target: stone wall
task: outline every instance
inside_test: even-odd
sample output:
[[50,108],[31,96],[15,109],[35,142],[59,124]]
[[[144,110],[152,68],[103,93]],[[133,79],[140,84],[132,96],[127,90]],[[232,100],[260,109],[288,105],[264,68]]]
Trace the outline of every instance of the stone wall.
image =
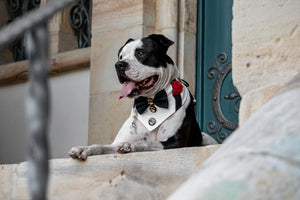
[[165,35],[176,43],[169,49],[168,53],[177,64],[181,72],[182,77],[189,82],[191,91],[194,91],[195,85],[196,34],[197,0],[184,0],[180,1],[172,0],[113,0],[109,1],[101,0],[93,0],[92,29],[91,66],[89,123],[89,144],[98,143],[104,144],[111,143],[123,123],[129,115],[133,101],[126,99],[118,100],[118,95],[121,88],[115,72],[114,65],[117,60],[117,54],[120,47],[130,38],[136,39],[154,33],[161,33]]
[[293,78],[300,70],[300,0],[262,0],[258,1],[240,0],[235,0],[233,8],[232,37],[233,45],[232,53],[233,79],[234,83],[237,87],[243,99],[240,106],[239,121],[241,126],[249,117],[253,113],[264,103],[268,100],[286,83]]

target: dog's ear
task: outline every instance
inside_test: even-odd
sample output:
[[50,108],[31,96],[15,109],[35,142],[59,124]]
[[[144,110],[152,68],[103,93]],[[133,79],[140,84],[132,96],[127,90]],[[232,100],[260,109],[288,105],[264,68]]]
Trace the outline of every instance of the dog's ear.
[[134,39],[130,38],[129,38],[123,46],[124,46],[130,42],[134,41]]
[[163,35],[161,34],[153,34],[147,37],[149,38],[155,42],[161,47],[164,52],[167,52],[168,48],[173,44],[175,43]]

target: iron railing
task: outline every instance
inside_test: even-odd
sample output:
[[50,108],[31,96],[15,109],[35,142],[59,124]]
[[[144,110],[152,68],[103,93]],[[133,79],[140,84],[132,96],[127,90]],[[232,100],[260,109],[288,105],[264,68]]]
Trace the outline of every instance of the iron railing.
[[48,176],[48,159],[49,157],[47,137],[48,129],[49,107],[49,97],[47,75],[48,77],[49,43],[48,20],[56,13],[79,0],[53,0],[49,1],[38,9],[34,9],[29,13],[26,14],[3,27],[0,32],[0,51],[8,44],[12,42],[19,37],[25,35],[25,45],[28,58],[29,84],[26,100],[26,112],[27,124],[29,135],[28,174],[28,183],[31,199],[46,199]]

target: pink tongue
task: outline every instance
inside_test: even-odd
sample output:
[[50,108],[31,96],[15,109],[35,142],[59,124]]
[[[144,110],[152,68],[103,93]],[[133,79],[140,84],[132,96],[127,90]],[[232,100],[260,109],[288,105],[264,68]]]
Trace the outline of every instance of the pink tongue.
[[133,91],[131,90],[135,89],[135,85],[136,83],[132,81],[128,81],[124,83],[120,94],[119,99],[124,98],[122,97],[126,97]]

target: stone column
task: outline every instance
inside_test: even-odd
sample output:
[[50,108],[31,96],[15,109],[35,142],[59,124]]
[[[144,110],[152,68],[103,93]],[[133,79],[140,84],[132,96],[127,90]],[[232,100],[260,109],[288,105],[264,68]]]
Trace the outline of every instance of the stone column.
[[[55,55],[58,53],[70,50],[77,49],[77,39],[73,30],[70,25],[69,20],[69,16],[70,8],[67,8],[57,14],[52,18],[49,21],[49,25],[48,23],[49,28],[50,40],[50,55]],[[41,0],[41,5],[46,3],[46,2],[50,0]]]
[[195,92],[196,70],[196,45],[197,23],[197,0],[180,0],[179,8],[178,43],[178,48],[177,52],[178,56],[177,63],[181,72],[182,77],[190,84],[189,88],[192,94],[196,93]]

